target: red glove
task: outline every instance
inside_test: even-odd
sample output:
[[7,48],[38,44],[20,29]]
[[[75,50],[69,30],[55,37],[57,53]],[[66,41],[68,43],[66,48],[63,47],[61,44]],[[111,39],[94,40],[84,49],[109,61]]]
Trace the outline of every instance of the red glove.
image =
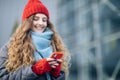
[[36,64],[32,66],[32,68],[33,72],[39,75],[43,74],[47,72],[51,71],[51,67],[48,62],[47,59],[44,58],[44,59],[39,60]]
[[51,72],[50,70],[51,75],[52,75],[57,78],[58,77],[60,76],[61,66],[61,62],[56,68],[52,68]]

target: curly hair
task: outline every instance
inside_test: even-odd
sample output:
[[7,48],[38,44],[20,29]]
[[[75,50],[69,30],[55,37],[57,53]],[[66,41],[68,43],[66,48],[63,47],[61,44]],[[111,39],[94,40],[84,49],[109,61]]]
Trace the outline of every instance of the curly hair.
[[[8,46],[8,59],[6,61],[6,66],[5,66],[8,71],[11,72],[12,72],[18,69],[23,66],[27,66],[32,65],[35,61],[35,57],[34,59],[33,54],[35,50],[35,48],[31,40],[30,30],[33,24],[32,21],[33,23],[33,19],[34,15],[32,15],[32,16],[25,20],[20,27],[17,28],[17,29],[13,35],[10,42]],[[58,51],[63,52],[64,55],[62,59],[63,61],[62,66],[62,70],[64,70],[67,75],[69,72],[69,68],[68,70],[69,66],[68,67],[70,59],[71,58],[69,53],[65,47],[65,46],[59,35],[55,29],[52,23],[48,20],[47,27],[48,27],[53,31],[53,35],[51,40],[51,44],[53,48],[54,51]]]

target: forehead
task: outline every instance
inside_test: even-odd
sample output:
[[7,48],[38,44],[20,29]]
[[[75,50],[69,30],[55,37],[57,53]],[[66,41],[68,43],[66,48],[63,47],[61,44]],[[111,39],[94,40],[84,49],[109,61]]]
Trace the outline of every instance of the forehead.
[[46,15],[41,13],[38,13],[34,15],[37,17],[42,17],[47,18],[47,16]]

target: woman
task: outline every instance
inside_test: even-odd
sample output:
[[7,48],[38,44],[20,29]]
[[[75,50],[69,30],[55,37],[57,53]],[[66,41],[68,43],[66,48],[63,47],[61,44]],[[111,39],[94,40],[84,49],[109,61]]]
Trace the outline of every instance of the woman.
[[[29,0],[24,9],[22,19],[22,25],[19,27],[18,28],[6,45],[1,48],[0,53],[0,79],[3,80],[65,80],[66,78],[65,74],[66,75],[68,75],[68,66],[70,55],[66,50],[63,43],[58,34],[54,28],[52,24],[49,20],[49,13],[46,7],[38,0]],[[50,58],[50,55],[55,52],[61,52],[63,53],[63,57],[60,59],[58,59]]]

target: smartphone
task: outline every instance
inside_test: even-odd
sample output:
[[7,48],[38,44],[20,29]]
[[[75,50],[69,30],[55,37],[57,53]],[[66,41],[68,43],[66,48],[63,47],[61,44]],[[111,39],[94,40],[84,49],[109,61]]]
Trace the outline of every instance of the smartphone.
[[61,52],[53,52],[51,56],[49,57],[56,59],[61,59],[63,55],[63,53]]

